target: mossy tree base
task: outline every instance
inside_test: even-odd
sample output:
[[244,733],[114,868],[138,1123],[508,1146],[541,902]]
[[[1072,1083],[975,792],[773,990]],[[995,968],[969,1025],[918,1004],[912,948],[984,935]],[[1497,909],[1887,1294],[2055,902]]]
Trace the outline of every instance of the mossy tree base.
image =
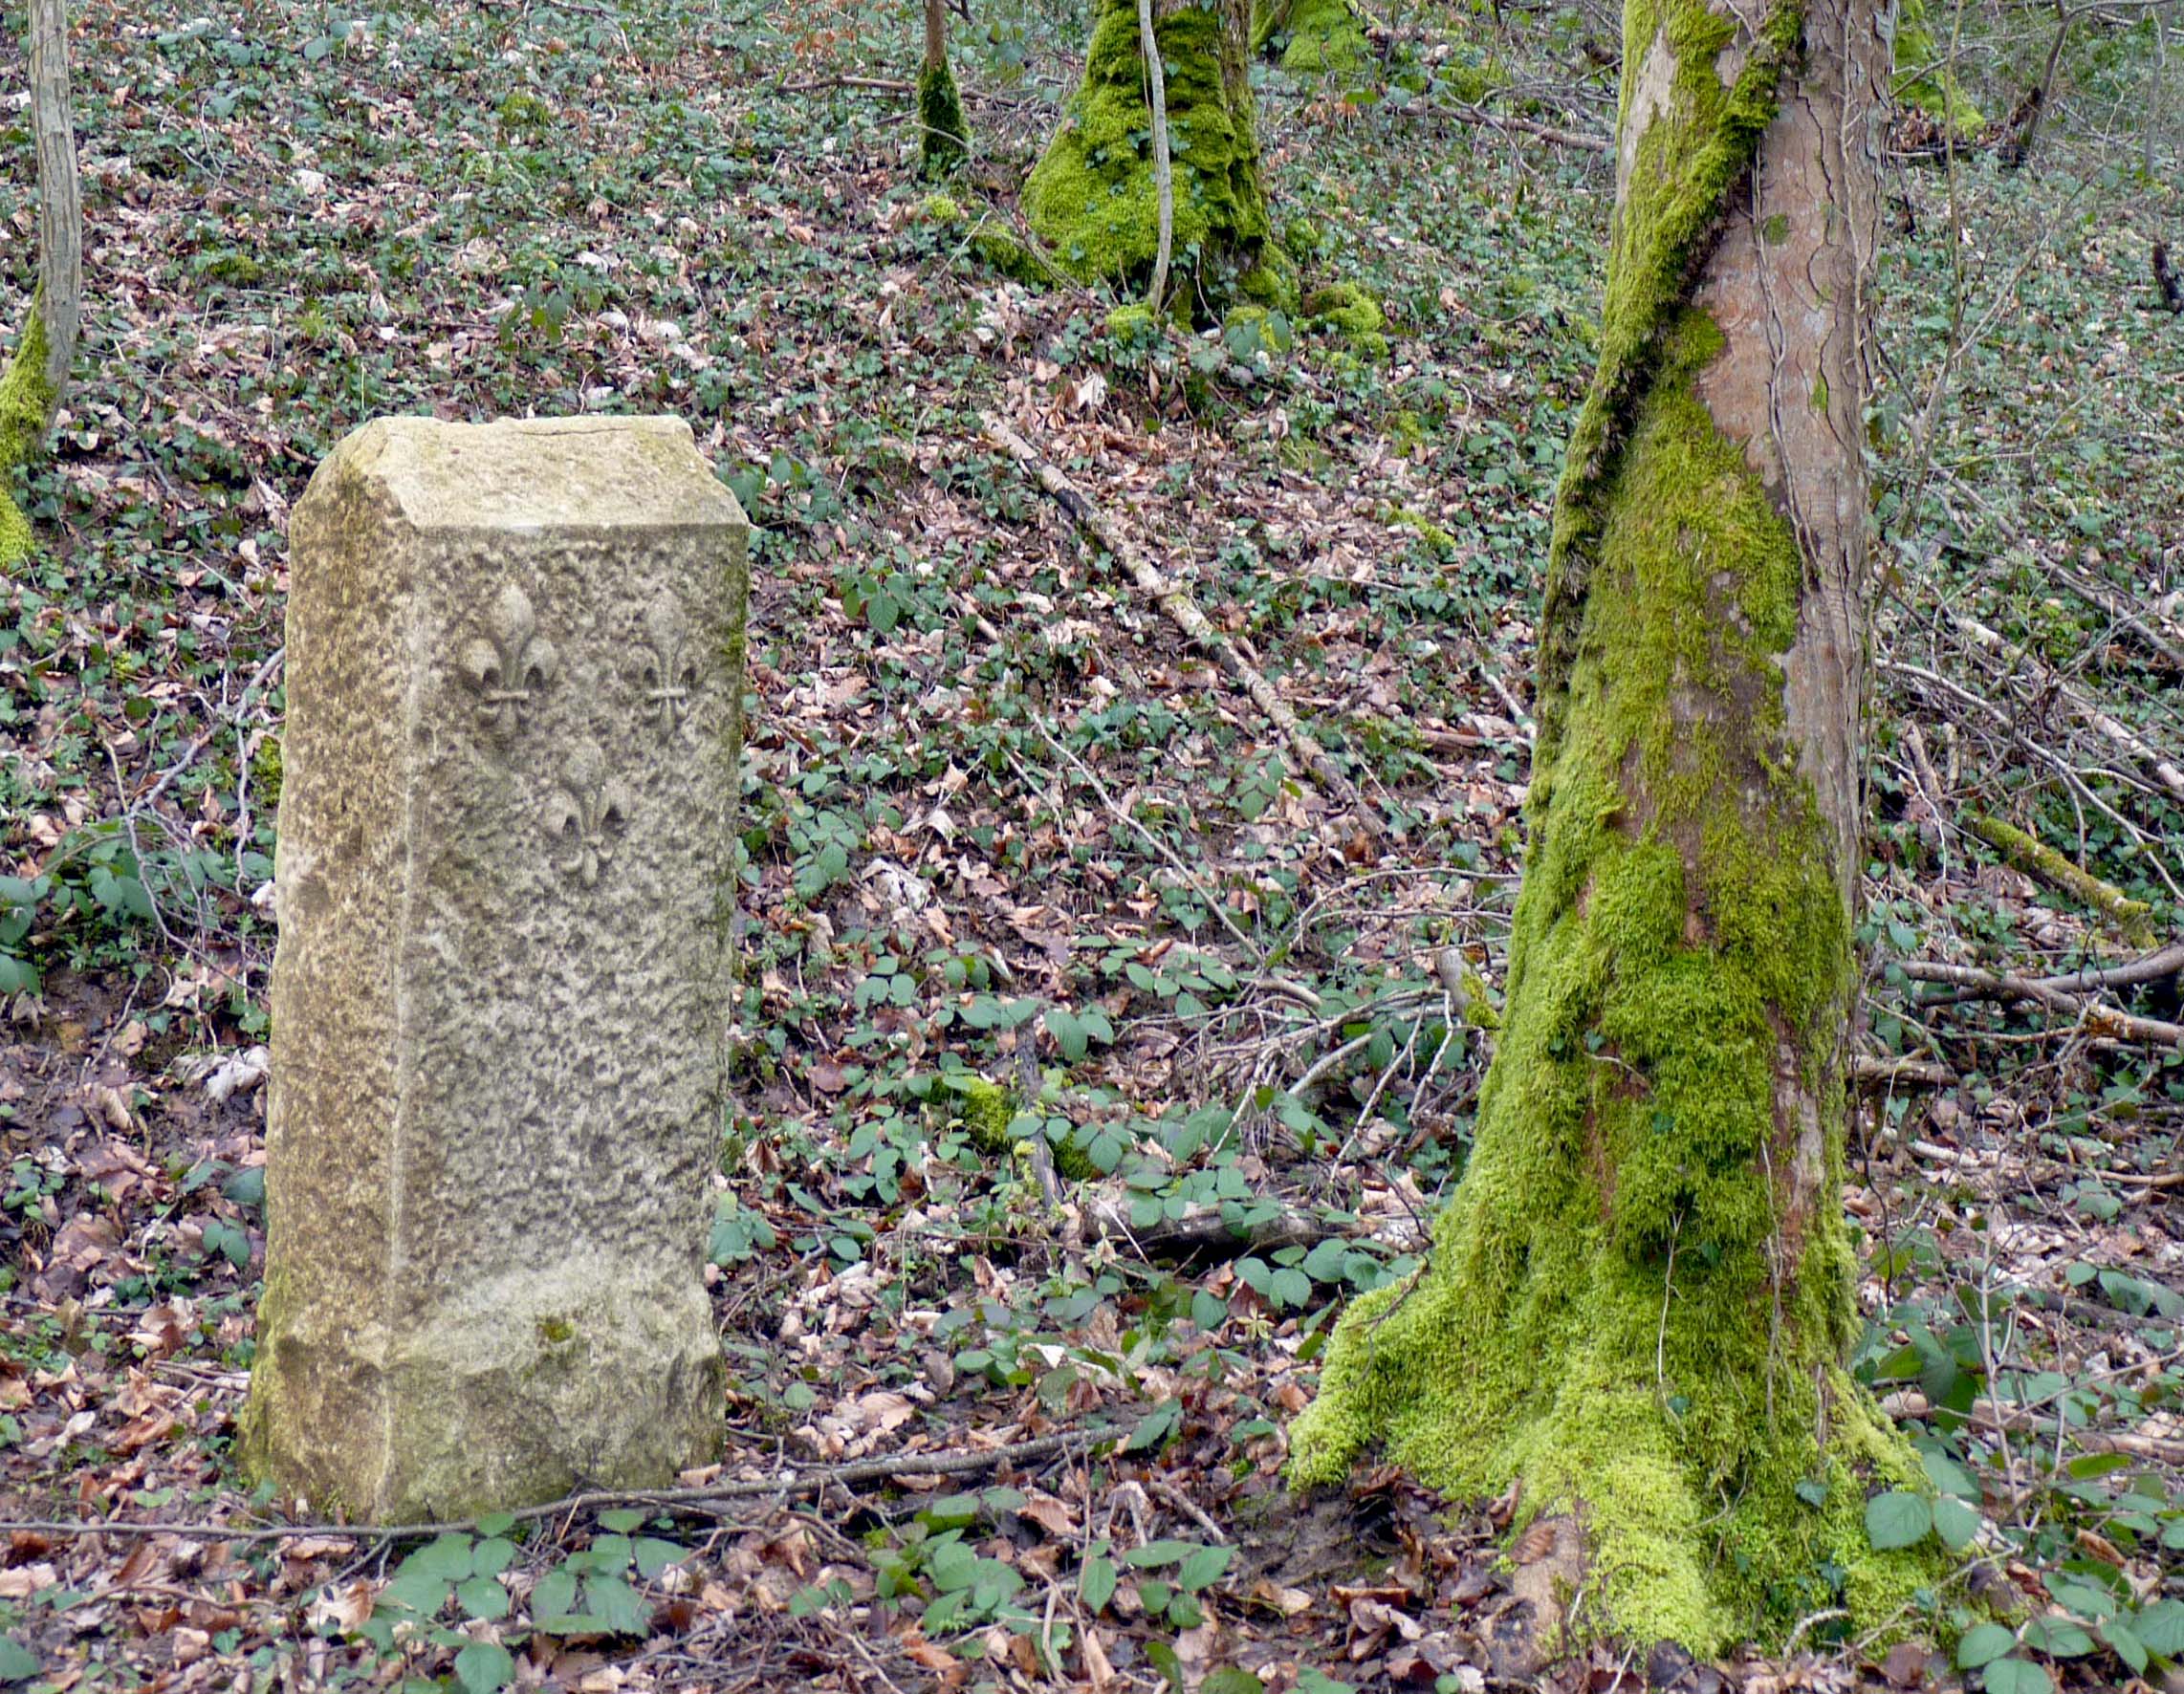
[[[1163,0],[1155,8],[1172,161],[1174,293],[1189,302],[1188,315],[1212,319],[1239,297],[1294,311],[1296,270],[1272,237],[1246,63],[1244,19],[1235,0],[1205,6]],[[1154,270],[1158,242],[1158,200],[1135,0],[1098,0],[1084,79],[1070,103],[1068,119],[1026,182],[1022,204],[1031,228],[1065,270],[1078,278],[1142,293]]]
[[1254,9],[1251,47],[1256,55],[1278,54],[1282,69],[1294,76],[1353,76],[1366,67],[1372,54],[1364,25],[1349,0],[1261,0]]
[[917,84],[917,101],[921,130],[920,176],[935,181],[955,174],[968,156],[970,134],[957,85],[946,58],[923,67]]
[[1842,1607],[1862,1627],[1901,1624],[1906,1602],[1939,1573],[1926,1552],[1872,1550],[1864,1522],[1870,1491],[1925,1486],[1917,1458],[1841,1365],[1855,1332],[1855,1258],[1841,1206],[1847,1032],[1855,1003],[1851,912],[1865,560],[1860,278],[1872,246],[1870,133],[1878,104],[1870,16],[1853,0],[1781,6],[1752,30],[1698,0],[1627,0],[1619,191],[1599,367],[1569,457],[1549,565],[1525,876],[1515,921],[1503,1031],[1482,1096],[1474,1152],[1419,1281],[1360,1301],[1334,1335],[1317,1401],[1292,1429],[1292,1479],[1332,1482],[1373,1446],[1435,1488],[1475,1497],[1520,1486],[1522,1517],[1573,1519],[1585,1553],[1583,1631],[1715,1653],[1744,1639],[1778,1640],[1813,1612]]

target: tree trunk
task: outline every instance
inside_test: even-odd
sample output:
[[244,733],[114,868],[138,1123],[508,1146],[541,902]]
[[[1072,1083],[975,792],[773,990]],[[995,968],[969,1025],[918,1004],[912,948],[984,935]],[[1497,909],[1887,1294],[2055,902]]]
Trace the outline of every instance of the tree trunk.
[[[28,36],[31,105],[39,184],[39,276],[37,296],[24,325],[21,341],[0,386],[0,481],[28,460],[41,445],[72,369],[79,324],[81,286],[81,203],[69,98],[65,0],[30,0]],[[4,488],[0,486],[0,564],[13,564],[27,555],[33,542],[28,523]]]
[[969,129],[949,58],[945,0],[924,0],[924,51],[917,89],[921,129],[920,175],[929,180],[951,175],[961,164],[969,149]]
[[[1247,68],[1248,0],[1154,0],[1155,32],[1165,71],[1167,114],[1173,162],[1174,251],[1192,258],[1180,268],[1196,316],[1211,317],[1238,296],[1295,309],[1295,269],[1272,240]],[[1022,202],[1031,227],[1065,270],[1086,281],[1107,282],[1133,293],[1144,291],[1155,266],[1159,224],[1146,65],[1140,46],[1136,0],[1097,0],[1084,80],[1070,103],[1069,116],[1026,184]]]
[[1841,1364],[1856,1330],[1854,1255],[1840,1205],[1851,1017],[1867,550],[1863,414],[1880,89],[1889,54],[1867,0],[1816,0],[1736,16],[1695,0],[1627,0],[1619,176],[1599,366],[1570,449],[1544,592],[1527,869],[1516,918],[1504,1030],[1482,1097],[1475,1147],[1419,1284],[1360,1300],[1334,1336],[1317,1401],[1292,1430],[1292,1480],[1335,1481],[1371,1445],[1453,1494],[1520,1489],[1528,1550],[1582,1544],[1587,1626],[1709,1652],[1835,1605],[1878,1625],[1933,1573],[1924,1553],[1875,1553],[1863,1525],[1868,1488],[1923,1485],[1914,1457]]

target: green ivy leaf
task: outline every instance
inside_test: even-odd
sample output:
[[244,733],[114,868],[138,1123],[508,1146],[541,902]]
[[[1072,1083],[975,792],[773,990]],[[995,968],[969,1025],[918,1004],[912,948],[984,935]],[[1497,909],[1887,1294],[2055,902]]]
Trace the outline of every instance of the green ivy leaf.
[[2134,1626],[2134,1633],[2149,1650],[2167,1658],[2175,1658],[2184,1653],[2184,1602],[2163,1597],[2140,1611]]
[[14,1682],[23,1681],[39,1674],[42,1667],[37,1656],[11,1636],[0,1636],[0,1682]]
[[1959,1669],[1971,1670],[1985,1665],[2006,1654],[2016,1643],[2015,1634],[2006,1627],[1991,1622],[1981,1622],[1966,1632],[1957,1644],[1955,1662]]
[[1944,1545],[1952,1552],[1962,1552],[1977,1540],[1982,1521],[1980,1512],[1960,1499],[1945,1495],[1933,1502],[1933,1515],[1934,1528]]
[[457,1654],[454,1663],[455,1677],[465,1694],[493,1694],[509,1685],[514,1678],[514,1661],[508,1649],[495,1643],[472,1642]]
[[1103,1556],[1095,1556],[1086,1560],[1080,1577],[1080,1596],[1088,1612],[1096,1615],[1105,1608],[1117,1586],[1118,1572],[1114,1562]]
[[1924,1538],[1933,1527],[1933,1509],[1923,1497],[1904,1490],[1889,1490],[1868,1501],[1865,1521],[1871,1545],[1880,1552],[1911,1547]]
[[1985,1666],[1982,1676],[1987,1694],[2055,1694],[2053,1683],[2045,1669],[2023,1660],[2012,1657],[1998,1660]]

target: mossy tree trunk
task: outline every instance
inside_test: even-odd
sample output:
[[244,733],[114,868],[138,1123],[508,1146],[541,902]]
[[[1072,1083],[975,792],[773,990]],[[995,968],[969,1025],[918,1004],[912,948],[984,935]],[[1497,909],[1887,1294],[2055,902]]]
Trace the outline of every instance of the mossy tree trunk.
[[1278,54],[1282,68],[1294,76],[1351,75],[1366,65],[1370,51],[1363,20],[1349,0],[1255,0],[1251,45],[1256,54]]
[[921,132],[920,175],[929,180],[950,175],[961,165],[969,150],[969,130],[948,54],[946,0],[924,0],[924,50],[917,92]]
[[69,96],[66,0],[30,0],[28,25],[31,111],[39,185],[38,288],[15,354],[0,382],[0,565],[12,565],[28,555],[33,540],[28,522],[4,487],[5,480],[40,447],[72,369],[78,331],[81,291],[81,201]]
[[1617,187],[1599,367],[1573,441],[1559,509],[1543,611],[1527,868],[1516,917],[1503,1032],[1482,1097],[1475,1146],[1421,1280],[1359,1301],[1332,1340],[1319,1398],[1292,1430],[1292,1480],[1332,1482],[1374,1445],[1431,1485],[1467,1495],[1521,1486],[1522,1516],[1556,1524],[1527,1546],[1583,1548],[1562,1575],[1585,1594],[1579,1626],[1710,1652],[1831,1606],[1881,1624],[1933,1570],[1921,1553],[1873,1553],[1863,1524],[1870,1489],[1921,1484],[1912,1454],[1842,1366],[1855,1331],[1855,1257],[1840,1205],[1858,854],[1867,504],[1862,450],[1879,86],[1889,56],[1868,0],[1812,0],[1717,11],[1700,0],[1627,0]]
[[[1153,0],[1154,29],[1162,61],[1173,171],[1175,267],[1196,316],[1212,316],[1237,297],[1294,309],[1295,270],[1272,239],[1248,72],[1249,0]],[[1085,281],[1110,283],[1132,294],[1143,293],[1155,266],[1159,223],[1147,77],[1136,0],[1096,0],[1085,75],[1059,130],[1024,186],[1023,205],[1031,228],[1063,268]]]

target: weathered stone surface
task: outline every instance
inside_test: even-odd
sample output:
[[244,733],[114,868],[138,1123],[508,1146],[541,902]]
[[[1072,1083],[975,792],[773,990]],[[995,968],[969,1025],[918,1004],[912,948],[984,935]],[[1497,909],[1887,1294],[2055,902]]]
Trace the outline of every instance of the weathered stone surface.
[[269,1259],[243,1454],[287,1498],[380,1521],[452,1516],[553,1498],[576,1486],[654,1486],[718,1448],[722,1360],[700,1270],[719,1124],[748,525],[676,419],[447,424],[382,419],[346,438],[294,512],[268,1161]]

